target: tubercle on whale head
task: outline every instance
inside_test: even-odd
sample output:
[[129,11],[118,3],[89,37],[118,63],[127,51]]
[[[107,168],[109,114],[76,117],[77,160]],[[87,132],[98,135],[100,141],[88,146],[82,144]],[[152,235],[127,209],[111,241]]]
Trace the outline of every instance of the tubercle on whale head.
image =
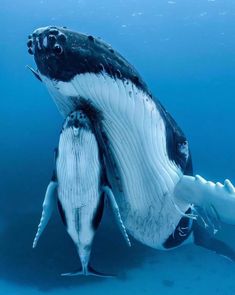
[[89,35],[72,31],[62,27],[49,26],[35,30],[29,37],[27,44],[29,53],[33,55],[38,69],[41,74],[52,80],[67,82],[69,81],[78,74],[89,73],[105,73],[112,77],[128,80],[134,83],[139,88],[150,94],[146,85],[134,67],[129,64],[119,53],[112,49],[110,45],[99,39]]
[[29,54],[34,55],[35,61],[37,65],[39,72],[44,75],[49,77],[54,78],[59,75],[59,71],[62,65],[66,66],[65,54],[67,50],[66,42],[67,36],[63,33],[66,29],[62,28],[58,29],[55,27],[46,27],[44,28],[40,28],[36,30],[30,35],[28,36],[28,40],[27,45]]

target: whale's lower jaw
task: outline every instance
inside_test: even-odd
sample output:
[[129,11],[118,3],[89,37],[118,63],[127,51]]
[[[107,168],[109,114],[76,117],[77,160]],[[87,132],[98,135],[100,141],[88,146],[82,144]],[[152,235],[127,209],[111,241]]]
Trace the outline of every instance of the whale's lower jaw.
[[182,215],[177,211],[176,206],[184,213],[190,205],[186,203],[175,203],[173,193],[175,186],[182,176],[183,172],[167,155],[166,130],[163,118],[155,103],[146,93],[139,89],[130,81],[112,78],[105,74],[92,74],[87,73],[75,76],[70,82],[56,82],[43,77],[49,91],[58,107],[59,111],[65,116],[76,108],[81,97],[90,101],[103,115],[103,126],[109,142],[109,148],[114,157],[119,172],[120,182],[109,179],[120,209],[121,215],[127,229],[134,238],[147,245],[156,248],[161,248],[162,244],[175,229]]

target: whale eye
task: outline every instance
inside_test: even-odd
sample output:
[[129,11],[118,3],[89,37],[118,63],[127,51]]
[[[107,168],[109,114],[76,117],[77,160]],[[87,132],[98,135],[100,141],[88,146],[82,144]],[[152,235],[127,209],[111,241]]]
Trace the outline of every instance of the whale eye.
[[62,54],[63,50],[61,46],[59,44],[55,44],[53,48],[54,53],[59,55]]

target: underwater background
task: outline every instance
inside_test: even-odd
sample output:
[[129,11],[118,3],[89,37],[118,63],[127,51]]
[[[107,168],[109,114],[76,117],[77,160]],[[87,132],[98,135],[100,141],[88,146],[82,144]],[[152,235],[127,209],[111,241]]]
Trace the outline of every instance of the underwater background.
[[[36,249],[32,250],[32,243],[41,212],[41,206],[47,185],[51,177],[54,163],[53,150],[57,145],[62,119],[45,87],[26,69],[26,65],[35,66],[32,57],[27,52],[26,44],[28,35],[36,28],[49,25],[67,26],[68,28],[98,36],[108,42],[135,66],[150,88],[176,120],[187,135],[191,148],[195,172],[213,181],[222,181],[227,177],[235,184],[235,8],[235,0],[63,0],[0,0],[0,84],[1,88],[0,121],[0,294],[23,294],[27,295],[52,294],[62,295],[79,294],[208,294],[231,295],[235,294],[235,264],[218,255],[192,245],[185,246],[168,252],[156,251],[133,241],[133,248],[127,248],[113,221],[113,217],[107,211],[93,247],[92,262],[98,269],[118,274],[115,279],[103,279],[91,277],[78,277],[70,278],[60,277],[60,273],[76,269],[78,264],[77,256],[73,246],[56,211]],[[224,225],[217,236],[235,248],[235,227]]]

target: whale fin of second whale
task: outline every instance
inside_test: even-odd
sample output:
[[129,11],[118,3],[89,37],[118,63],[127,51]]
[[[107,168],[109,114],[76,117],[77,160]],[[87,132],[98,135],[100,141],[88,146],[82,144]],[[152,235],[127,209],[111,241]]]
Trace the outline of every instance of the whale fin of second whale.
[[57,182],[52,180],[49,184],[47,188],[43,204],[43,208],[39,225],[38,224],[38,229],[33,242],[33,248],[35,248],[39,239],[48,223],[51,217],[53,211],[55,207],[56,201],[55,193],[57,186]]
[[129,247],[131,247],[131,243],[128,235],[124,224],[122,220],[118,205],[115,198],[113,193],[109,186],[104,186],[103,189],[108,199],[109,200],[113,211],[117,222],[119,226],[120,230],[122,233]]

